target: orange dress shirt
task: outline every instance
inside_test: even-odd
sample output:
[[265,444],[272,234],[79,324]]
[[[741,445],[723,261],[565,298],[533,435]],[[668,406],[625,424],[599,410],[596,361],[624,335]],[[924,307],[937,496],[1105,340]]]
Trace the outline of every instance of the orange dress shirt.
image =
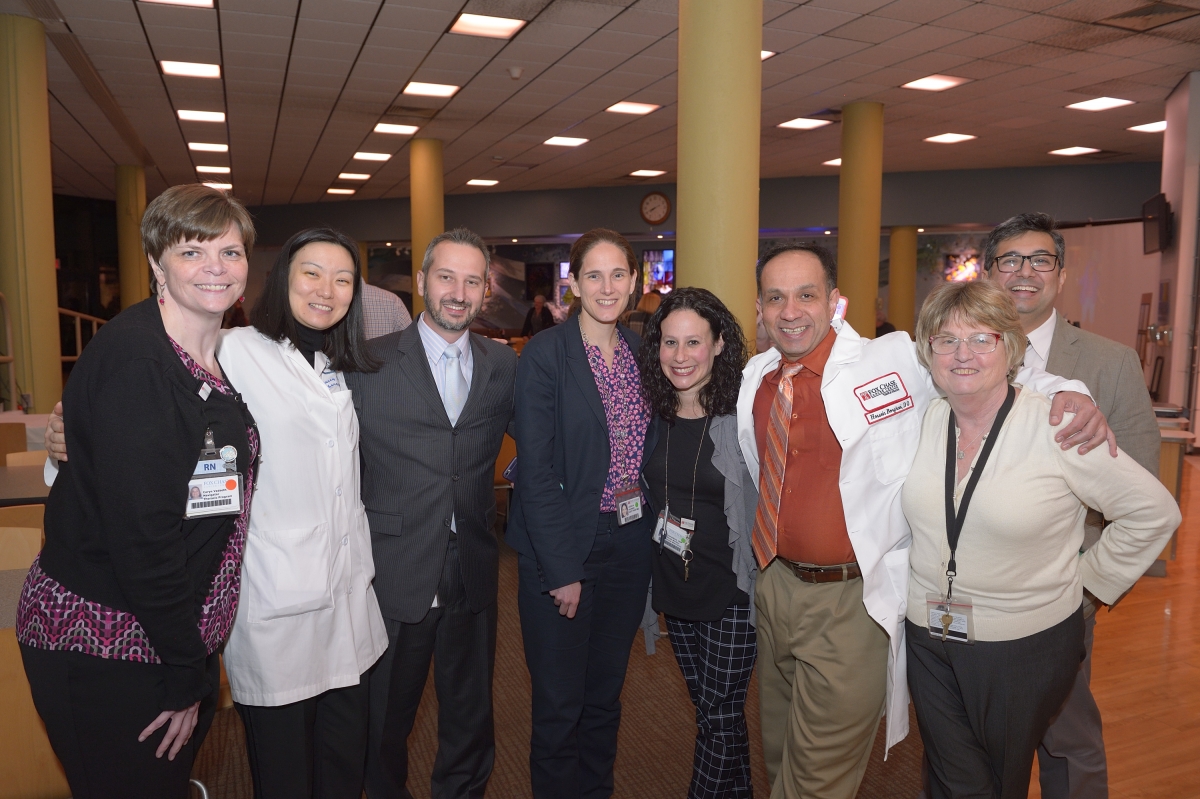
[[[803,367],[793,379],[793,404],[779,514],[777,551],[779,556],[791,561],[826,566],[854,562],[856,558],[847,531],[839,484],[841,447],[829,424],[821,393],[821,377],[837,335],[831,330],[814,350],[799,360]],[[781,367],[765,376],[756,393],[753,407],[756,439],[761,464],[764,460],[771,406],[779,389]]]

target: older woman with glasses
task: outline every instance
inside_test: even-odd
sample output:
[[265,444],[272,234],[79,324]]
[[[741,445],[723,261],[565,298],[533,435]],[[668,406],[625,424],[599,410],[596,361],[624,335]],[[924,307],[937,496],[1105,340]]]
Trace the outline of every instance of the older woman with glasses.
[[[1049,398],[1011,382],[1024,357],[1026,342],[1014,304],[1004,291],[990,282],[945,284],[927,299],[917,325],[918,356],[946,397],[934,401],[925,414],[917,456],[903,488],[903,508],[912,530],[906,628],[908,680],[930,768],[931,797],[1025,797],[1035,750],[1050,720],[1067,695],[1083,654],[1083,591],[1106,603],[1114,602],[1144,573],[1182,517],[1167,489],[1122,451],[1114,460],[1102,448],[1081,456],[1063,451],[1053,438],[1059,426],[1046,426]],[[1080,556],[1087,507],[1100,509],[1109,522],[1098,544]]]

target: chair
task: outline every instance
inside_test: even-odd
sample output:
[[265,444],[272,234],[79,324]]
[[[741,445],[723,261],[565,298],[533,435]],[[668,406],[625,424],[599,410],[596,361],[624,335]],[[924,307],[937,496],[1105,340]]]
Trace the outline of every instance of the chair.
[[0,453],[5,454],[12,452],[23,452],[27,450],[26,428],[24,422],[10,423],[0,423]]
[[7,452],[5,456],[7,467],[22,466],[43,466],[47,457],[47,453],[42,450],[33,450],[31,451]]
[[44,518],[45,506],[41,504],[34,505],[20,505],[0,507],[0,527],[36,528],[44,532]]
[[[505,433],[502,442],[501,448],[494,467],[494,491],[498,492],[503,491],[505,500],[502,513],[498,506],[497,519],[498,534],[503,535],[506,528],[512,493],[513,484],[504,477],[504,472],[517,453],[515,440]],[[502,524],[499,520],[502,516],[504,520]]]
[[0,527],[0,597],[0,728],[0,790],[0,799],[65,799],[71,795],[64,773],[47,739],[42,722],[34,706],[16,638],[14,624],[16,603],[24,576],[41,546],[40,515],[37,527]]

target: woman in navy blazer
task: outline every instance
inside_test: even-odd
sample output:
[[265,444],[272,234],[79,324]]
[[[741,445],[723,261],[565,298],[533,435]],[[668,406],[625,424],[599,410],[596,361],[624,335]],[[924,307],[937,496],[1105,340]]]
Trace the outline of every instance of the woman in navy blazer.
[[[571,290],[581,301],[581,312],[564,324],[539,333],[524,348],[517,369],[515,428],[519,463],[507,540],[519,553],[519,603],[526,658],[532,681],[531,781],[535,798],[610,797],[621,706],[619,701],[633,639],[643,613],[651,571],[651,513],[638,489],[651,411],[642,393],[636,358],[641,339],[618,321],[636,287],[637,261],[627,241],[614,231],[597,229],[577,240],[570,253]],[[640,518],[629,519],[632,500],[640,500]],[[619,524],[622,502],[627,523]]]

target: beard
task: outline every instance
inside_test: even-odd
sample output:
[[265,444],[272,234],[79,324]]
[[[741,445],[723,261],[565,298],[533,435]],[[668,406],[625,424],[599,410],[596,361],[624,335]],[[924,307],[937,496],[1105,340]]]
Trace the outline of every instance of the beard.
[[480,308],[476,308],[472,309],[468,303],[466,303],[468,310],[466,317],[461,321],[455,321],[449,318],[442,313],[442,306],[447,300],[443,300],[436,306],[430,306],[426,308],[437,325],[443,329],[456,332],[467,329],[474,320],[479,312]]

